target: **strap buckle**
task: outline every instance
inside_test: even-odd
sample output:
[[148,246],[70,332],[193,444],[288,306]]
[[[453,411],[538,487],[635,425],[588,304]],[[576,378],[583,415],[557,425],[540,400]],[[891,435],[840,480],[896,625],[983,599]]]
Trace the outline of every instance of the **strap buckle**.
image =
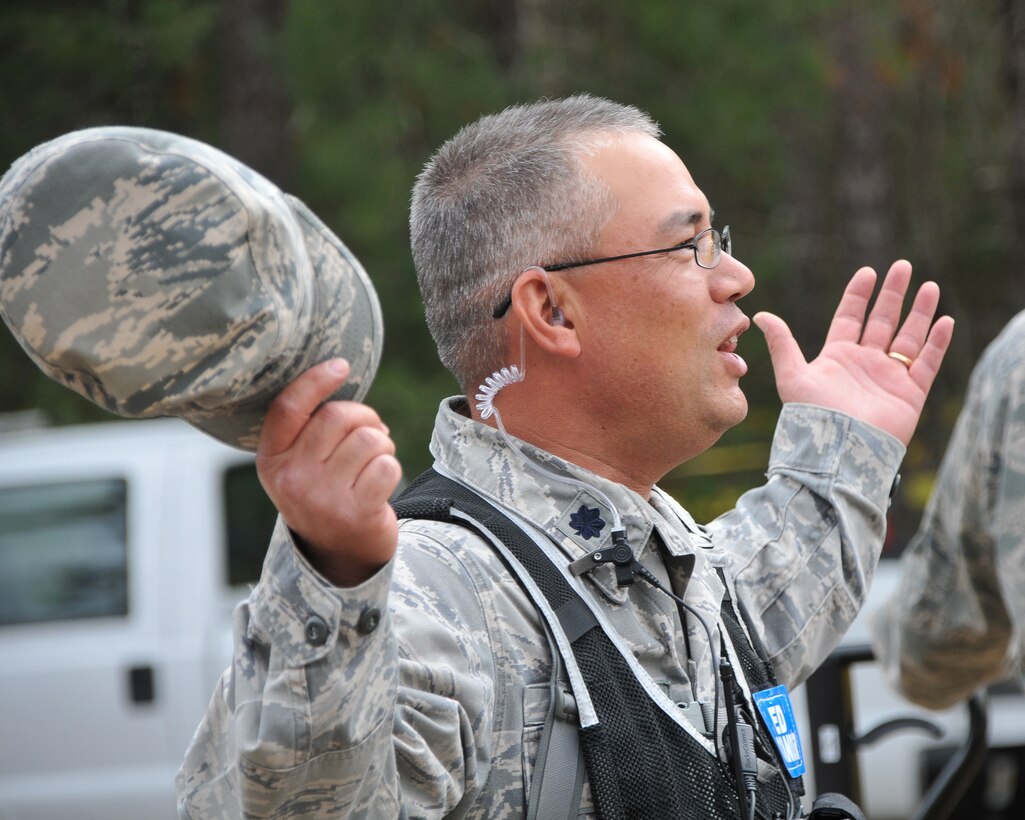
[[579,712],[575,698],[571,690],[568,685],[558,684],[555,689],[554,715],[558,719],[566,721],[576,721],[579,717]]

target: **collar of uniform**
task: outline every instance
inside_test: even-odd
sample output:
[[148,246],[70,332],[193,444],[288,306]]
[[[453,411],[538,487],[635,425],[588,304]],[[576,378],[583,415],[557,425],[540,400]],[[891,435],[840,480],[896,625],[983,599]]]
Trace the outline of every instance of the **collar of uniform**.
[[[610,481],[519,439],[514,439],[524,455],[548,471],[576,480],[580,486],[547,478],[523,463],[523,456],[512,452],[497,430],[470,418],[466,397],[454,397],[442,401],[431,442],[431,452],[445,472],[459,479],[484,496],[534,524],[553,538],[563,553],[572,561],[609,543],[613,517],[607,505],[587,488],[597,488],[616,506],[631,546],[638,554],[647,547],[654,521],[653,510],[641,497],[624,486]],[[609,600],[621,603],[627,601],[627,589],[617,587],[613,565],[602,565],[587,575]]]
[[718,563],[718,557],[726,555],[721,548],[714,544],[706,528],[698,524],[688,512],[674,499],[656,486],[649,500],[650,505],[656,510],[661,517],[671,522],[679,522],[686,534],[686,539],[677,527],[660,527],[659,532],[664,542],[664,546],[671,555],[678,556],[693,552],[710,558],[714,564]]
[[[697,523],[693,517],[674,499],[656,486],[650,499],[650,504],[664,520],[678,522],[686,533],[686,537],[677,526],[658,526],[658,532],[668,553],[676,560],[689,554],[694,554],[695,562],[690,570],[689,579],[700,578],[703,590],[698,599],[690,598],[691,602],[699,604],[710,623],[717,619],[724,591],[717,569],[729,567],[729,556],[723,545],[714,543],[706,528]],[[676,567],[682,566],[677,560]],[[675,562],[669,561],[671,567]]]

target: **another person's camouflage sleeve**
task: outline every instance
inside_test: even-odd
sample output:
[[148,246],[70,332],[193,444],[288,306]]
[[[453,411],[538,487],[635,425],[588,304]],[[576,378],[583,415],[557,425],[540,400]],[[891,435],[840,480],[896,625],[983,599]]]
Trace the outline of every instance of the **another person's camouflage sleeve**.
[[735,509],[708,525],[715,540],[730,550],[738,595],[762,629],[762,637],[781,683],[792,687],[804,681],[836,647],[863,604],[882,549],[890,491],[905,449],[899,440],[876,428],[845,415],[809,405],[785,404],[775,432],[766,484],[741,496]]
[[985,352],[971,378],[966,399],[943,460],[935,486],[918,531],[903,556],[900,586],[872,623],[874,648],[892,685],[913,701],[934,709],[950,706],[986,684],[1021,672],[1021,631],[1025,624],[1025,315],[1017,317]]
[[[235,658],[223,676],[178,774],[179,817],[188,818],[268,817],[323,818],[440,818],[488,779],[496,674],[481,604],[468,577],[451,551],[415,534],[418,544],[357,588],[337,589],[326,582],[305,562],[279,520],[259,585],[235,614]],[[398,646],[396,617],[416,618],[417,646]],[[454,527],[451,544],[456,550],[468,531]]]

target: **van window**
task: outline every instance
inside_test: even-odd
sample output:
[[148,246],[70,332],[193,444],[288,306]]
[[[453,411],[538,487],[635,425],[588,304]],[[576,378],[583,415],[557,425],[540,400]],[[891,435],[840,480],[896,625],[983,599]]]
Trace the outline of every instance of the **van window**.
[[246,464],[227,469],[224,480],[224,493],[227,524],[227,558],[226,576],[229,586],[256,583],[260,575],[263,562],[275,524],[277,512],[270,500],[262,489],[253,464]]
[[85,618],[127,616],[128,610],[126,483],[118,478],[0,488],[0,626]]

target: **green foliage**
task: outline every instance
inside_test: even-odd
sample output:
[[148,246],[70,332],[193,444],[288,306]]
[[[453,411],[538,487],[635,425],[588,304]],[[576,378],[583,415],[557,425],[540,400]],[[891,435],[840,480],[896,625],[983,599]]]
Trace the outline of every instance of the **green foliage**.
[[[382,298],[387,330],[383,366],[368,398],[390,425],[409,476],[431,463],[426,447],[436,403],[457,388],[437,362],[424,322],[408,248],[407,215],[410,188],[425,160],[442,141],[480,114],[532,97],[590,91],[649,109],[713,203],[719,224],[731,223],[738,253],[759,275],[759,287],[742,305],[749,314],[768,307],[788,319],[809,356],[820,342],[843,284],[859,263],[885,265],[893,255],[906,256],[943,285],[945,306],[960,322],[955,347],[937,387],[936,405],[957,405],[969,369],[984,345],[1025,301],[1013,264],[1014,224],[1011,213],[1013,119],[1003,81],[1007,60],[997,5],[958,0],[849,3],[737,0],[700,4],[666,0],[575,0],[560,4],[394,0],[384,7],[355,0],[280,0],[287,13],[283,28],[263,44],[292,96],[292,116],[284,123],[292,148],[293,188],[346,242],[366,266]],[[109,0],[95,3],[6,0],[0,20],[0,122],[0,162],[9,162],[39,142],[75,128],[115,122],[168,128],[216,143],[224,123],[222,56],[225,12],[239,0]],[[748,423],[727,434],[720,448],[673,472],[666,484],[700,514],[715,515],[733,501],[739,488],[759,481],[778,404],[761,335],[753,330],[740,345],[752,368],[744,383],[753,408]],[[862,127],[876,128],[888,193],[870,206],[890,233],[869,259],[851,258],[846,241],[853,231],[840,181],[849,165],[845,139]],[[46,380],[4,330],[0,332],[0,412],[42,405],[62,423],[106,414]],[[870,95],[881,116],[868,123],[853,121],[842,94],[858,64],[864,68],[858,90]],[[933,413],[923,421],[924,474],[933,466],[950,429],[947,414]]]

